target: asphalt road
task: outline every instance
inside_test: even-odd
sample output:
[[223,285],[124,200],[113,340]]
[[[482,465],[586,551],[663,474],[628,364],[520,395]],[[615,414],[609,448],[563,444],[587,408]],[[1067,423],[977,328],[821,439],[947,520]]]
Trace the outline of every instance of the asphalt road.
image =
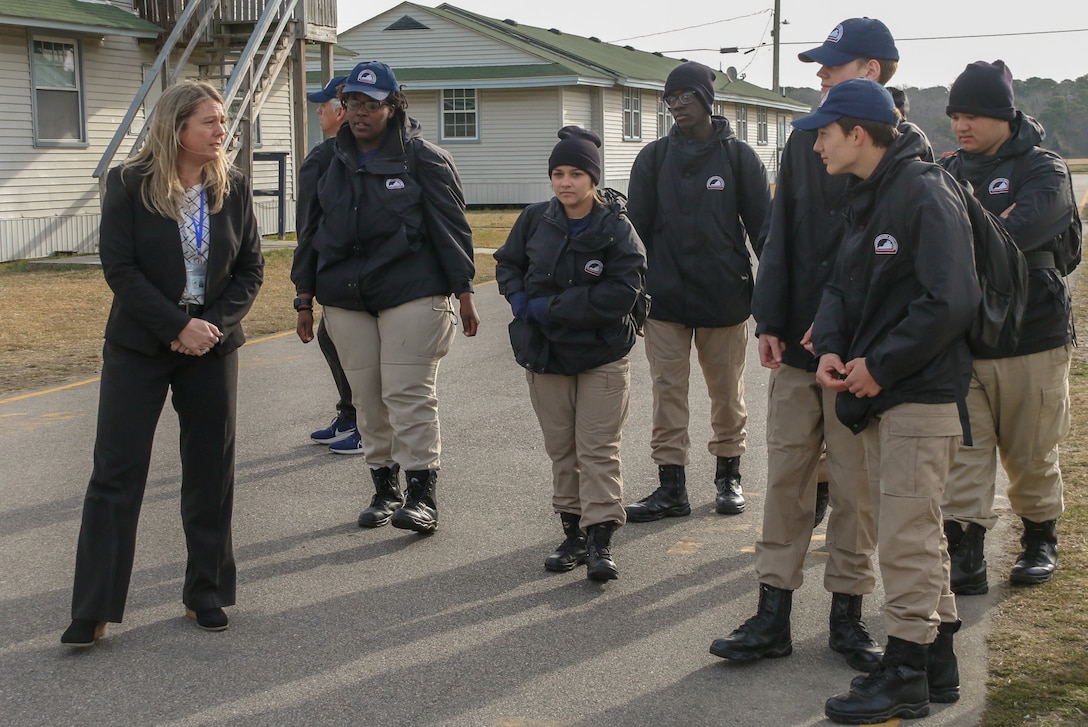
[[[741,666],[710,656],[707,646],[755,612],[753,546],[761,524],[766,458],[764,442],[766,375],[750,345],[747,376],[749,450],[742,464],[749,509],[733,518],[714,514],[707,400],[700,373],[692,376],[692,458],[688,476],[694,510],[690,517],[625,527],[614,538],[621,579],[604,585],[586,581],[584,568],[558,575],[544,571],[542,560],[561,538],[558,519],[550,511],[550,471],[521,370],[513,363],[506,336],[507,308],[492,283],[477,291],[484,322],[477,339],[460,337],[439,371],[444,454],[438,490],[440,527],[430,538],[388,528],[362,532],[354,521],[371,494],[362,458],[335,456],[308,442],[307,434],[332,416],[333,388],[319,349],[286,335],[251,342],[242,349],[235,533],[240,582],[229,631],[205,634],[183,617],[180,598],[185,556],[178,510],[177,419],[168,407],[161,422],[146,496],[126,619],[93,649],[75,652],[58,644],[68,618],[75,544],[93,444],[96,382],[0,401],[0,546],[4,555],[0,581],[0,711],[6,725],[429,725],[505,727],[716,725],[821,725],[825,698],[846,688],[854,673],[826,646],[829,597],[822,588],[824,526],[816,531],[794,607],[792,657]],[[964,698],[955,705],[935,705],[926,725],[975,724],[983,707],[988,616],[1005,591],[1010,519],[1005,517],[989,542],[992,590],[989,595],[960,599],[964,628],[957,637]],[[649,453],[650,392],[641,341],[633,351],[632,402],[623,448],[626,489],[632,500],[649,493],[656,477]],[[880,592],[865,602],[865,616],[878,640],[884,640]]]

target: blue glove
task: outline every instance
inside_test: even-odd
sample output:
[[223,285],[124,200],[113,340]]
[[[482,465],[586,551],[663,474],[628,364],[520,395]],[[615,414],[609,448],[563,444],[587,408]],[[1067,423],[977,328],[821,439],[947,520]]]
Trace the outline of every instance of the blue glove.
[[527,322],[526,313],[528,299],[526,293],[522,291],[518,291],[510,295],[509,301],[513,315],[517,318]]
[[548,314],[548,306],[552,296],[545,296],[531,299],[528,302],[524,320],[542,325],[547,324]]

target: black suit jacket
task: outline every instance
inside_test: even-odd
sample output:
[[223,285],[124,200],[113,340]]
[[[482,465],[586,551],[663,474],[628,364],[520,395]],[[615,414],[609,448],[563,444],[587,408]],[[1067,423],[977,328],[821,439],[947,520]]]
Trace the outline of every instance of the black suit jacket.
[[[166,349],[192,318],[177,306],[184,291],[186,275],[178,222],[148,209],[140,200],[140,189],[145,177],[139,170],[114,168],[108,174],[100,231],[100,256],[106,280],[115,295],[104,334],[106,340],[150,356]],[[251,308],[263,279],[263,261],[249,182],[239,175],[232,173],[231,190],[221,211],[209,216],[210,238],[204,312],[200,317],[218,326],[224,338],[212,351],[217,355],[227,354],[245,343],[240,321]]]

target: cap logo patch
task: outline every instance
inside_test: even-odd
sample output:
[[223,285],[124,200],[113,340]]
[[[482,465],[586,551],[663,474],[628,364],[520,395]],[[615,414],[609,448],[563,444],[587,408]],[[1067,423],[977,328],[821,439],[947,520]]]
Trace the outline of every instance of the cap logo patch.
[[716,175],[709,178],[706,183],[706,188],[709,190],[718,190],[716,191],[724,190],[725,184],[723,177]]
[[404,182],[398,178],[391,178],[386,180],[385,185],[387,190],[396,190],[403,189],[405,186]]
[[898,251],[898,242],[891,234],[881,234],[874,239],[874,250],[877,255],[895,255]]
[[996,178],[990,182],[988,190],[991,195],[1004,194],[1008,194],[1010,191],[1010,181],[1006,178]]
[[835,27],[831,32],[825,42],[837,43],[842,39],[844,31],[841,24]]
[[370,69],[364,69],[358,74],[357,81],[361,83],[365,83],[373,85],[377,82],[374,72]]
[[599,277],[603,271],[603,261],[593,259],[587,262],[584,268],[585,272],[595,277]]

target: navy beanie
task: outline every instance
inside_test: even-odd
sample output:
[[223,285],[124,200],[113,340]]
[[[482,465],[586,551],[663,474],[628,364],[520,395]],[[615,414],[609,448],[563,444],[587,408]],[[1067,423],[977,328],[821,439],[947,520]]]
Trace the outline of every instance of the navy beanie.
[[548,169],[549,175],[558,166],[568,165],[584,171],[589,174],[595,185],[599,183],[601,174],[601,160],[599,150],[602,143],[600,137],[592,131],[573,125],[564,127],[558,131],[559,141],[553,149],[550,156]]
[[695,93],[709,113],[712,113],[712,106],[715,94],[715,88],[714,83],[716,76],[712,69],[700,63],[691,61],[680,64],[669,73],[666,81],[663,94],[666,96],[676,91],[689,90]]
[[977,61],[968,65],[951,86],[946,109],[946,114],[960,113],[1011,121],[1015,120],[1016,114],[1011,72],[1001,59],[991,63]]

